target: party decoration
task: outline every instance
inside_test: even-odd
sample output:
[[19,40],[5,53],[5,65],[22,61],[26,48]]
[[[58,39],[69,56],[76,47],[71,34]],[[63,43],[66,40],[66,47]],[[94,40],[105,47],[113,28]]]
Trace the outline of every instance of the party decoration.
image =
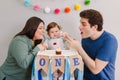
[[25,0],[24,5],[26,6],[30,6],[31,4],[30,0]]
[[60,9],[58,8],[57,7],[54,11],[55,14],[59,14],[60,13]]
[[[55,14],[59,14],[62,11],[66,13],[70,13],[72,10],[73,7],[74,7],[74,10],[77,10],[77,11],[81,9],[81,5],[78,3],[72,5],[74,5],[73,7],[71,6],[71,7],[64,7],[61,5],[62,7],[61,8],[52,9],[53,8],[47,7],[46,5],[44,9],[43,6],[40,4],[40,2],[38,2],[39,0],[37,1],[37,0],[24,0],[24,5],[28,7],[32,7],[34,11],[35,10],[35,11],[39,11],[40,9],[43,10],[44,13],[50,13],[51,12]],[[90,0],[84,0],[84,3],[85,5],[89,5],[91,2]],[[41,5],[41,6],[40,6]],[[63,10],[62,10],[63,9]],[[53,11],[53,12],[52,11]]]
[[37,70],[41,70],[40,69],[44,70],[45,73],[48,73],[48,69],[49,61],[49,56],[42,55],[38,55],[40,56],[37,56],[36,60],[37,62],[36,66],[37,64]]
[[65,13],[69,13],[71,11],[70,7],[66,7],[64,10]]
[[36,11],[40,10],[40,6],[38,5],[34,5],[34,10]]
[[77,5],[76,3],[74,9],[76,10],[80,10],[81,9],[81,5],[77,3]]
[[[31,80],[44,80],[43,78],[42,71],[43,70],[46,74],[46,78],[47,78],[46,80],[54,80],[53,77],[53,72],[57,71],[55,70],[59,70],[64,74],[61,76],[62,80],[71,80],[71,73],[72,75],[74,71],[76,75],[77,74],[75,77],[75,80],[83,80],[83,62],[81,56],[75,51],[70,50],[70,51],[65,50],[65,51],[63,50],[61,55],[57,55],[55,54],[55,50],[44,50],[46,51],[42,51],[38,52],[38,53],[35,58],[33,64],[32,71]],[[50,55],[51,54],[53,55]],[[71,55],[68,55],[69,54]]]
[[85,0],[84,4],[87,5],[91,4],[90,3],[90,0]]
[[50,13],[51,9],[49,7],[45,7],[44,12],[46,13]]
[[71,75],[75,70],[76,69],[81,69],[79,70],[83,71],[83,64],[81,56],[79,54],[75,54],[77,55],[70,56],[70,63],[71,69],[70,68],[71,71]]
[[58,70],[59,69],[63,74],[64,72],[64,65],[63,67],[64,63],[65,65],[64,56],[53,56],[52,59],[52,73]]

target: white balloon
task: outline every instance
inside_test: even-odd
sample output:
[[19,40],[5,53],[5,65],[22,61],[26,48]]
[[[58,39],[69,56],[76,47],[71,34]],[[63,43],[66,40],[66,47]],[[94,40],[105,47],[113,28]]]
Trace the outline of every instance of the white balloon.
[[45,7],[44,12],[46,13],[50,13],[51,9],[49,7]]

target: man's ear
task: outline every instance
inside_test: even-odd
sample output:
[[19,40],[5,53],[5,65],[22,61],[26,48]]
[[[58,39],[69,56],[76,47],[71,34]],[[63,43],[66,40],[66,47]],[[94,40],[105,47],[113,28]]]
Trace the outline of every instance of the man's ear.
[[99,29],[98,28],[98,25],[94,25],[93,28],[95,30]]

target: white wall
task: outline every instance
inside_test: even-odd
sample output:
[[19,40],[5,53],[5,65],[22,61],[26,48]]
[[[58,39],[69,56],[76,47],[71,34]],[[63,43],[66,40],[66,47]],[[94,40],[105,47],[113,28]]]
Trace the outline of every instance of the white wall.
[[[59,23],[63,28],[63,30],[69,32],[71,35],[76,37],[80,39],[78,27],[79,25],[79,12],[82,10],[90,8],[96,9],[100,11],[103,15],[104,19],[104,29],[111,32],[112,33],[117,37],[119,44],[120,42],[120,35],[119,37],[120,31],[119,32],[120,22],[120,4],[119,6],[120,1],[118,0],[91,0],[91,4],[88,6],[86,6],[82,3],[84,3],[84,0],[36,0],[41,3],[41,7],[44,7],[48,5],[53,9],[55,7],[55,3],[59,8],[62,8],[66,6],[67,5],[74,6],[75,3],[79,2],[81,5],[81,10],[79,11],[75,11],[75,10],[68,14],[62,13],[58,15],[56,15],[52,13],[48,14],[44,14],[44,12],[43,11],[39,11],[37,12],[32,9],[32,7],[25,7],[23,4],[24,0],[1,0],[0,3],[0,66],[3,63],[7,55],[8,47],[11,40],[13,36],[17,33],[23,28],[26,21],[29,17],[33,16],[37,16],[41,18],[45,21],[46,25],[50,22],[53,21],[55,21]],[[120,76],[117,74],[120,74],[120,62],[119,64],[120,58],[120,48],[119,46],[116,62],[116,80],[119,80],[120,78]]]

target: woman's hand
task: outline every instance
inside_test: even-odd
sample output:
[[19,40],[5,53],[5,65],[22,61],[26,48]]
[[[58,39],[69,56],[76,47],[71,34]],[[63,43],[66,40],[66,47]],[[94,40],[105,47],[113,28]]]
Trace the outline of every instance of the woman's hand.
[[45,46],[44,48],[43,44],[38,44],[37,46],[40,50],[41,51],[45,50]]
[[48,44],[45,42],[42,43],[46,50],[48,48]]
[[42,51],[47,49],[48,47],[47,43],[43,42],[37,45],[37,47]]

